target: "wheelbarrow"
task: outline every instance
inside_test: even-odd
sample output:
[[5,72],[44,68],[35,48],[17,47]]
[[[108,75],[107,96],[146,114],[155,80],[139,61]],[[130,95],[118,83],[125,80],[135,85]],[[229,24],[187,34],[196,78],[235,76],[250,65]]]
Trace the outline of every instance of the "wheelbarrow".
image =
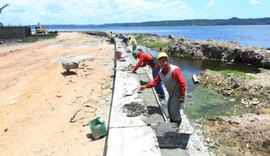
[[65,72],[69,72],[71,68],[72,69],[77,69],[79,66],[79,62],[62,62],[62,67],[64,68]]

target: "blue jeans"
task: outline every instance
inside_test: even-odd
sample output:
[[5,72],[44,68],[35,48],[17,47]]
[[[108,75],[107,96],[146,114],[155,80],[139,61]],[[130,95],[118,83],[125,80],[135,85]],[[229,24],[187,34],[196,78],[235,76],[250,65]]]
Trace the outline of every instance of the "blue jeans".
[[127,47],[128,43],[128,39],[126,38],[124,38],[123,41],[126,45]]
[[[157,93],[158,95],[159,93],[160,98],[165,98],[165,94],[163,88],[162,83],[157,84],[155,87],[154,87]],[[158,74],[160,70],[160,68],[159,68],[155,70],[152,70],[152,75],[154,79]]]

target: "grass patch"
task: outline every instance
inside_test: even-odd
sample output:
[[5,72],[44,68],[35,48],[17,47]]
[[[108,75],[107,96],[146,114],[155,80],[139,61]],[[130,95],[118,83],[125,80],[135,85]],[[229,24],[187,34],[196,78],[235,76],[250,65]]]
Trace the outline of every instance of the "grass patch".
[[227,75],[232,75],[238,77],[242,77],[243,78],[253,80],[251,79],[256,79],[256,78],[252,76],[247,74],[244,72],[236,70],[230,70],[227,69],[219,71],[224,75],[229,76]]
[[144,38],[142,37],[144,36],[139,35],[135,37],[135,38],[138,43],[142,43]]
[[151,48],[155,50],[164,49],[165,45],[166,44],[158,40],[154,40],[153,38],[146,36],[139,35],[135,37],[136,40],[138,44]]
[[221,70],[220,72],[224,75],[233,75],[243,77],[248,76],[243,72],[235,70]]
[[256,79],[256,78],[252,76],[245,73],[245,72],[234,70],[223,70],[219,71],[224,75],[227,76],[231,75],[244,78],[252,80],[250,79]]
[[262,68],[258,68],[261,73],[267,72],[270,71],[269,69]]
[[22,40],[23,43],[30,43],[39,41],[43,40],[52,39],[56,37],[58,35],[56,34],[49,34],[47,35],[33,35]]

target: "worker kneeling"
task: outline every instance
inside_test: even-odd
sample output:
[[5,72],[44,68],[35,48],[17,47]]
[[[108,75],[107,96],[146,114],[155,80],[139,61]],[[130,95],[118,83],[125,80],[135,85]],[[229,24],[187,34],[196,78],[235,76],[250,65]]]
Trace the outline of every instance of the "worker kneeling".
[[[160,66],[157,64],[156,59],[155,57],[154,57],[150,54],[146,52],[142,51],[142,49],[137,49],[139,50],[134,50],[132,54],[135,58],[135,59],[139,58],[139,60],[135,66],[133,68],[131,72],[134,73],[139,67],[143,67],[147,65],[151,66],[153,79],[155,78],[160,70]],[[158,83],[157,85],[156,83],[155,89],[161,100],[165,99],[165,94],[162,85],[162,83]]]
[[169,114],[170,122],[176,123],[179,127],[180,126],[182,118],[181,119],[180,109],[182,109],[184,104],[185,97],[186,91],[186,81],[182,73],[180,68],[176,66],[169,63],[169,58],[167,54],[163,52],[162,52],[157,55],[158,63],[161,68],[161,70],[155,78],[154,80],[145,85],[141,86],[141,90],[145,89],[146,88],[150,88],[155,86],[161,82],[164,84],[168,92],[169,96],[168,102],[167,105]]

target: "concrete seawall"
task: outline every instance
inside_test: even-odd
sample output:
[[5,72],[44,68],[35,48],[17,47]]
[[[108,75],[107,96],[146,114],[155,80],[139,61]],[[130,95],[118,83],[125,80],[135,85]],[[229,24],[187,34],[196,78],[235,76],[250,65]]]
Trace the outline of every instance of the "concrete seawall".
[[[116,40],[116,57],[115,78],[113,95],[108,126],[108,135],[105,148],[104,155],[111,156],[125,156],[136,155],[145,156],[154,155],[171,156],[202,155],[209,155],[207,147],[204,146],[202,137],[198,136],[184,114],[183,123],[180,128],[180,132],[184,134],[189,133],[190,137],[187,147],[183,149],[179,148],[161,148],[160,141],[163,137],[160,139],[156,134],[160,132],[156,128],[160,125],[171,125],[167,121],[167,117],[164,113],[164,111],[159,104],[160,102],[156,95],[155,91],[152,89],[146,89],[141,92],[138,92],[138,87],[142,84],[149,82],[150,80],[151,71],[148,67],[140,68],[136,71],[136,74],[130,72],[132,66],[137,62],[130,53],[126,52],[126,48],[122,44],[121,40]],[[175,136],[181,134],[178,132],[172,132]],[[179,140],[172,140],[172,144],[174,141],[179,143]],[[160,128],[164,130],[164,127]]]

